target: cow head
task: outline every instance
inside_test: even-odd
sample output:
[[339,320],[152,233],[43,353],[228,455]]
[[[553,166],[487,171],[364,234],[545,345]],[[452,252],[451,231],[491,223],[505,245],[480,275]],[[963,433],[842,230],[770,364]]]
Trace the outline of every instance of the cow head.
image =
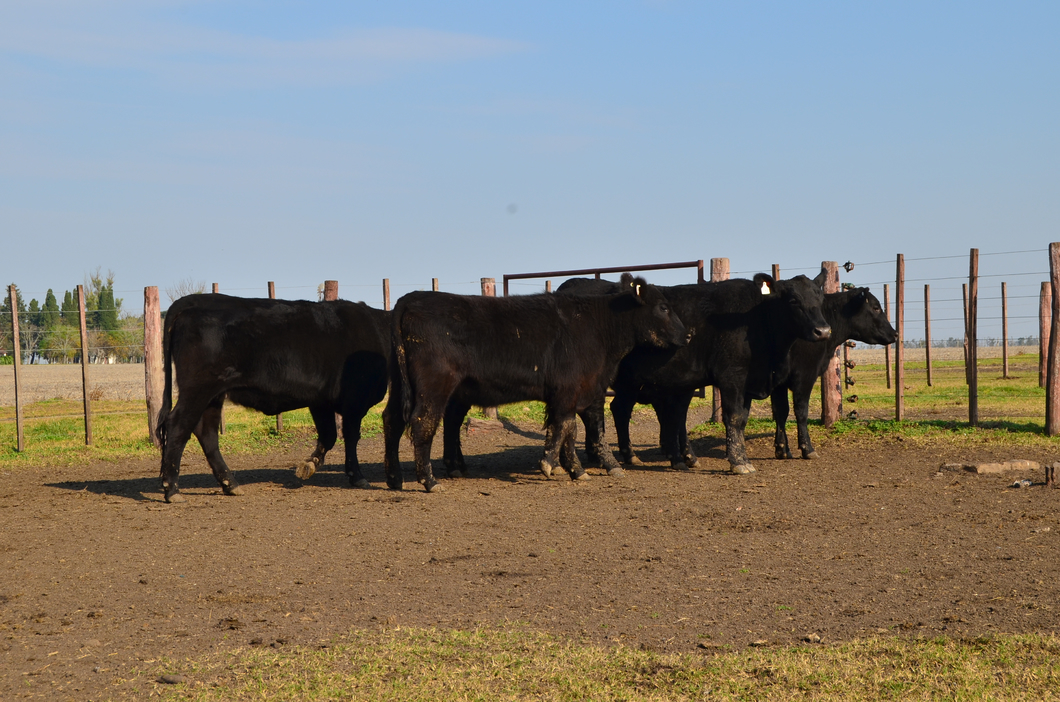
[[842,308],[841,313],[848,328],[847,333],[848,338],[870,344],[888,345],[897,341],[897,333],[890,323],[879,301],[865,286],[844,293],[848,298]]
[[621,278],[619,286],[621,291],[615,298],[615,303],[620,307],[631,311],[635,316],[636,343],[664,348],[688,345],[689,334],[681,320],[674,314],[670,305],[661,291],[655,286],[648,284],[643,278],[624,273]]
[[828,339],[831,334],[831,327],[824,318],[821,309],[824,299],[822,286],[826,276],[823,270],[817,279],[812,280],[803,275],[796,276],[790,279],[777,281],[767,274],[760,273],[755,275],[753,281],[763,296],[775,296],[782,319],[793,328],[798,337],[810,341],[819,341]]

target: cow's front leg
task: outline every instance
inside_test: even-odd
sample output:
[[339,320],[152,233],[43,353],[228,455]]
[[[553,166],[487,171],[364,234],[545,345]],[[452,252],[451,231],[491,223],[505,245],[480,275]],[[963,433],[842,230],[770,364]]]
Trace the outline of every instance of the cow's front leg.
[[560,465],[560,453],[568,441],[571,448],[565,458],[569,465],[568,471],[573,479],[580,480],[587,479],[588,475],[582,467],[573,448],[576,435],[576,422],[574,412],[556,412],[553,408],[549,413],[551,420],[549,425],[546,429],[546,434],[544,455],[540,462],[540,470],[546,477],[550,477],[555,466]]
[[723,412],[723,418],[726,429],[726,452],[733,474],[748,474],[756,470],[749,460],[745,449],[745,429],[749,414],[750,406],[750,398],[739,391],[731,391],[727,393],[723,390],[722,396]]
[[369,488],[370,484],[360,469],[357,453],[357,448],[361,435],[361,423],[364,415],[352,411],[343,414],[342,424],[345,447],[345,458],[344,469],[352,487],[363,489]]
[[792,455],[790,450],[786,433],[786,422],[789,414],[788,391],[786,387],[779,387],[774,389],[771,395],[771,406],[772,414],[775,424],[774,448],[776,459],[791,459]]
[[460,432],[465,418],[470,409],[469,405],[451,400],[447,405],[443,422],[443,463],[450,478],[467,477],[467,469],[465,460],[462,452]]
[[219,449],[219,442],[218,438],[224,397],[222,394],[208,405],[193,432],[202,448],[207,461],[224,494],[232,496],[244,495],[243,491],[234,478]]
[[632,450],[629,428],[633,411],[636,401],[635,395],[631,393],[625,393],[616,389],[615,395],[610,404],[613,420],[615,424],[617,441],[622,462],[628,465],[638,465],[642,464],[641,460],[635,456]]
[[316,446],[311,456],[300,464],[295,466],[295,475],[301,480],[307,480],[314,475],[317,470],[323,464],[326,453],[333,448],[337,438],[336,414],[333,407],[310,406],[309,409],[314,422],[318,437]]
[[691,446],[687,430],[687,417],[694,391],[686,391],[672,398],[673,405],[670,414],[672,424],[671,430],[676,437],[677,455],[683,465],[675,466],[687,470],[697,465],[698,459]]
[[811,441],[808,428],[809,400],[809,393],[793,393],[794,409],[797,425],[798,444],[803,459],[815,459],[817,455]]
[[605,439],[605,417],[603,399],[590,404],[584,411],[579,414],[585,427],[585,436],[586,454],[590,459],[598,461],[600,466],[606,470],[608,474],[614,477],[621,477],[625,472],[614,456]]
[[185,498],[179,493],[178,480],[182,455],[191,434],[209,403],[209,399],[193,398],[189,392],[187,396],[182,396],[165,420],[165,439],[162,449],[160,474],[165,503],[181,503]]

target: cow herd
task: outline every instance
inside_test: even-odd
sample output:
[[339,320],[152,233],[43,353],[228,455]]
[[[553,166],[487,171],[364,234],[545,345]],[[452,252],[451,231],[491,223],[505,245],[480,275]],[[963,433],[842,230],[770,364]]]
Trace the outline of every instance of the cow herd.
[[[192,295],[176,300],[166,313],[163,330],[165,385],[157,432],[162,446],[161,479],[166,502],[183,501],[178,486],[179,464],[188,439],[195,435],[225,495],[242,493],[219,450],[218,437],[224,399],[272,415],[308,406],[317,430],[317,445],[311,457],[295,468],[300,480],[311,477],[337,439],[336,414],[342,417],[346,474],[354,487],[368,487],[356,457],[361,421],[370,408],[389,396],[383,413],[386,483],[401,490],[404,478],[397,450],[405,433],[412,443],[417,481],[429,492],[439,489],[429,458],[439,423],[443,425],[443,462],[449,478],[467,474],[460,444],[460,428],[469,409],[537,399],[545,404],[545,448],[538,467],[547,477],[560,465],[576,480],[587,477],[575,450],[577,417],[585,426],[585,454],[615,477],[624,471],[604,439],[604,400],[609,387],[615,392],[611,405],[622,463],[637,465],[628,433],[634,404],[652,404],[660,422],[659,443],[675,468],[689,468],[697,461],[687,436],[687,412],[695,390],[710,384],[720,392],[728,458],[733,473],[753,473],[743,442],[752,399],[771,398],[776,425],[775,456],[790,459],[785,427],[792,393],[802,458],[815,456],[807,429],[809,394],[836,349],[849,338],[872,344],[892,344],[897,336],[875,297],[865,287],[824,295],[824,272],[813,280],[803,276],[781,281],[760,273],[752,279],[663,287],[625,273],[619,282],[572,278],[552,293],[497,298],[416,291],[400,298],[391,313],[348,301],[311,302],[237,298],[218,294]],[[179,393],[173,405],[174,372]]]

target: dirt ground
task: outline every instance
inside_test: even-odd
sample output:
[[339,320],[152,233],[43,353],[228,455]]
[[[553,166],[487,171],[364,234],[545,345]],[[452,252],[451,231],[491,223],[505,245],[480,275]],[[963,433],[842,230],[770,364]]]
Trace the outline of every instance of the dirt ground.
[[[445,491],[430,495],[409,481],[404,492],[385,490],[380,437],[362,441],[361,454],[373,489],[351,490],[333,452],[325,469],[302,485],[288,466],[309,452],[229,459],[247,495],[223,497],[197,448],[189,444],[181,482],[187,503],[163,504],[154,460],[57,470],[43,466],[0,474],[0,699],[36,698],[77,700],[144,697],[154,688],[160,658],[175,661],[166,672],[189,674],[180,661],[211,651],[240,647],[318,644],[353,628],[400,625],[454,628],[514,625],[610,644],[701,654],[763,640],[783,646],[815,633],[826,643],[878,634],[951,635],[1056,631],[1060,585],[1060,490],[1043,489],[1040,475],[977,476],[966,472],[938,472],[942,462],[1016,458],[1051,462],[1056,456],[907,446],[895,440],[819,445],[819,461],[774,461],[771,436],[754,435],[748,445],[759,472],[746,476],[728,475],[719,432],[695,441],[701,462],[692,472],[671,471],[655,447],[656,427],[649,414],[639,414],[633,428],[635,445],[646,464],[614,479],[594,469],[591,481],[548,480],[534,471],[544,436],[530,424],[466,437],[465,448],[474,477],[444,481]],[[1016,478],[1034,478],[1032,488],[1010,488]]]

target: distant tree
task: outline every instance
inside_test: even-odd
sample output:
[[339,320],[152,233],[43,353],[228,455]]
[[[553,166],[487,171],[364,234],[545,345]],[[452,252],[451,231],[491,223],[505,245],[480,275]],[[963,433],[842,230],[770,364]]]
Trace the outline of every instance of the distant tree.
[[190,278],[186,278],[179,281],[172,286],[166,288],[166,293],[171,303],[182,297],[193,294],[202,294],[206,292],[207,284],[203,281],[195,281]]
[[61,313],[55,296],[52,289],[48,289],[43,307],[41,311],[41,318],[39,326],[43,329],[52,329],[58,326],[61,322]]
[[67,290],[64,295],[64,299],[61,308],[61,315],[62,323],[67,326],[78,326],[79,322],[79,311],[78,306],[71,292]]

